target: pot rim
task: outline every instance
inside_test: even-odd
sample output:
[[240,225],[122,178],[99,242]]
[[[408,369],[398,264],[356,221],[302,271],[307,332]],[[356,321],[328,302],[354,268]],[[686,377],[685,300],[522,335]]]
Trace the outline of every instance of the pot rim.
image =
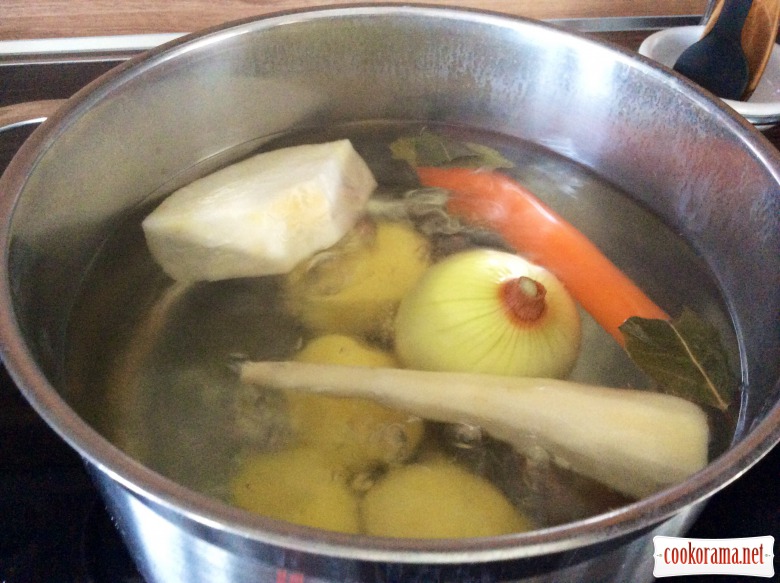
[[[0,181],[2,224],[0,228],[1,261],[0,266],[0,352],[15,383],[40,416],[91,465],[147,502],[220,532],[293,550],[346,559],[410,563],[475,563],[519,559],[561,552],[602,543],[653,527],[690,506],[704,500],[743,474],[780,440],[780,402],[745,437],[684,482],[617,509],[582,520],[523,533],[476,539],[434,540],[393,539],[327,532],[254,515],[186,488],[148,468],[121,451],[78,416],[39,370],[20,334],[12,307],[8,257],[10,224],[16,201],[42,154],[79,116],[138,74],[188,51],[231,37],[304,19],[315,19],[345,15],[399,14],[484,21],[500,27],[542,28],[589,45],[600,46],[598,42],[548,23],[482,10],[413,4],[357,4],[332,7],[286,11],[230,22],[180,37],[116,67],[77,93],[24,143]],[[780,158],[767,149],[762,136],[745,121],[689,81],[646,58],[614,45],[606,48],[643,68],[649,75],[662,76],[666,84],[703,103],[723,119],[724,124],[742,132],[746,143],[765,163],[773,158],[775,175],[780,167]],[[780,379],[774,387],[780,393]]]

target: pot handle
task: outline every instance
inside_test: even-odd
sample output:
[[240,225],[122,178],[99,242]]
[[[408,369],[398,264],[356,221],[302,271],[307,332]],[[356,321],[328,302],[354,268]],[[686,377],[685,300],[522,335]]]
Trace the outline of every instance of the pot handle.
[[18,125],[37,122],[41,122],[52,115],[56,110],[66,102],[65,98],[27,102],[0,107],[0,131],[6,130]]

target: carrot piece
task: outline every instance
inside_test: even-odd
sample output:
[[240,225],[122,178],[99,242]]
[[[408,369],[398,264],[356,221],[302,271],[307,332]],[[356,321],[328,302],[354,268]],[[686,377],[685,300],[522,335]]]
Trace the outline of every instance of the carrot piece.
[[417,173],[423,186],[443,188],[451,192],[447,207],[449,211],[472,223],[491,228],[500,234],[519,253],[555,274],[587,312],[623,346],[625,341],[619,328],[629,317],[636,316],[644,318],[668,320],[669,316],[649,298],[585,236],[541,201],[530,191],[506,175],[496,172],[454,167],[417,167]]

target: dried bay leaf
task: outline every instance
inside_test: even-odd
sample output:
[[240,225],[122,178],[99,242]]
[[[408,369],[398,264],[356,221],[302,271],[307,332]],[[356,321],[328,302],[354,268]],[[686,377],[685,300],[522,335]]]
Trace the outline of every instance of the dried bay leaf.
[[479,169],[478,168],[494,169],[499,168],[510,168],[515,165],[494,149],[479,144],[458,141],[424,130],[417,135],[400,138],[394,141],[390,147],[394,159],[407,161],[413,167],[428,166],[443,167],[452,166]]
[[684,309],[679,318],[670,321],[632,317],[619,327],[624,336],[626,350],[634,362],[659,385],[660,390],[703,405],[713,406],[721,410],[727,409],[734,393],[736,381],[729,367],[727,357],[716,330],[689,309]]

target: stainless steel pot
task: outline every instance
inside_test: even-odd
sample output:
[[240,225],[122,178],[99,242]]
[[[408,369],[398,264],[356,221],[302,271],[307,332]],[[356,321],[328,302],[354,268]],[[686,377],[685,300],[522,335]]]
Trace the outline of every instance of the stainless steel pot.
[[[537,22],[483,13],[441,8],[375,5],[283,14],[234,24],[183,38],[116,69],[75,96],[31,137],[2,177],[2,266],[0,326],[5,362],[24,393],[47,422],[83,456],[145,578],[150,582],[363,581],[651,581],[653,534],[682,535],[708,496],[744,472],[780,439],[780,159],[760,134],[690,83],[637,56]],[[175,182],[180,171],[238,146],[254,147],[281,133],[345,122],[381,119],[456,124],[530,140],[578,162],[630,193],[690,241],[710,265],[727,299],[739,340],[743,388],[742,409],[732,447],[689,481],[613,512],[562,526],[500,538],[428,542],[376,539],[316,531],[249,515],[179,486],[126,456],[84,421],[69,404],[74,395],[64,381],[65,330],[81,279],[97,249],[118,222],[162,184]]]

